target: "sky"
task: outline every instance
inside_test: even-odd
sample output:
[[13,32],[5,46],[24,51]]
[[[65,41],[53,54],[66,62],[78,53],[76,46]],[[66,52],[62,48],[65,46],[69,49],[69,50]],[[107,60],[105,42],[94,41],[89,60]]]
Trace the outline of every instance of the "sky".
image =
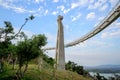
[[[65,44],[80,38],[82,36],[86,34],[95,28],[109,13],[115,5],[120,0],[0,0],[0,27],[4,27],[4,21],[10,21],[12,24],[16,32],[19,30],[20,26],[24,23],[25,19],[29,17],[30,15],[34,15],[35,19],[31,21],[28,22],[22,29],[29,38],[33,35],[41,34],[45,34],[47,38],[47,45],[44,47],[54,47],[56,46],[57,32],[58,28],[57,21],[58,15],[62,15],[64,18],[62,22],[63,22],[64,28],[64,42]],[[101,32],[93,37],[84,42],[77,45],[69,48],[65,48],[65,58],[66,62],[69,60],[84,66],[93,66],[110,64],[113,65],[120,65],[120,18],[118,18],[118,19],[105,29]],[[44,53],[51,57],[55,58],[55,50],[51,50]]]

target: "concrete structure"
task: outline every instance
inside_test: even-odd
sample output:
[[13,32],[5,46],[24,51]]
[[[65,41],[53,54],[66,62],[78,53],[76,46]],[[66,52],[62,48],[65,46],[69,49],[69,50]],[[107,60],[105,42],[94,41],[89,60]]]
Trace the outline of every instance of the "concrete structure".
[[58,26],[57,40],[56,49],[56,69],[59,70],[65,70],[65,57],[64,44],[64,34],[62,20],[63,20],[63,16],[59,15],[57,20]]

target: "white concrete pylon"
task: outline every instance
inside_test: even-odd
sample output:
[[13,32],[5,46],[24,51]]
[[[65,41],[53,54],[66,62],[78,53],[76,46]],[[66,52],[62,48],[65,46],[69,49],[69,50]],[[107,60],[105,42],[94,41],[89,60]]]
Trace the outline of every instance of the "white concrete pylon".
[[64,34],[62,20],[63,20],[63,16],[59,15],[57,20],[58,26],[57,40],[56,49],[56,69],[59,70],[65,70],[65,57],[64,44]]

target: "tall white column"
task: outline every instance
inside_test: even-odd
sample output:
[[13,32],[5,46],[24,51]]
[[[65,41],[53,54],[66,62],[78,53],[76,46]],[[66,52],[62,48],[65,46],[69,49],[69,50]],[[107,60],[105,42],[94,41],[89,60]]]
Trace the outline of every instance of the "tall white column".
[[56,66],[57,70],[65,70],[65,57],[64,44],[64,34],[62,20],[63,20],[63,16],[59,15],[57,20],[58,26],[57,40],[56,49]]

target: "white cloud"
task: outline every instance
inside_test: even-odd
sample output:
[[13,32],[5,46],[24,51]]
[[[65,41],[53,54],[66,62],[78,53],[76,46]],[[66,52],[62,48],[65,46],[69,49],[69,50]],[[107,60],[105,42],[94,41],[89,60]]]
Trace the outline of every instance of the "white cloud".
[[117,2],[119,1],[120,2],[119,0],[109,0],[109,2],[110,2],[112,7],[116,5],[115,4],[119,3]]
[[104,16],[102,16],[97,19],[100,21],[104,19]]
[[74,21],[78,20],[81,16],[83,14],[78,14],[77,16],[73,17],[72,16],[72,21]]
[[57,9],[60,9],[62,11],[66,8],[62,5],[60,6],[58,6]]
[[71,10],[69,9],[64,9],[63,13],[65,14],[69,12]]
[[93,9],[94,5],[90,4],[88,7],[88,9]]
[[97,9],[103,6],[103,4],[104,4],[108,1],[106,0],[99,0],[93,4],[90,4],[88,7],[88,9]]
[[120,28],[119,30],[111,31],[107,31],[101,34],[101,38],[108,38],[119,37],[120,33]]
[[47,15],[48,14],[48,10],[45,10],[44,15]]
[[92,19],[96,18],[95,17],[95,12],[89,12],[91,13],[87,14],[86,18],[87,20]]
[[60,9],[64,14],[68,13],[71,9],[70,8],[66,9],[65,10],[65,6],[61,5],[62,6],[57,6],[57,9]]
[[[13,1],[9,2],[11,1],[2,1],[0,2],[0,6],[1,6],[7,9],[10,9],[16,12],[17,13],[28,13],[32,14],[30,13],[37,15],[38,16],[42,14],[47,14],[49,12],[47,10],[43,10],[45,9],[41,6],[37,9],[33,9],[35,10],[31,9],[33,10],[27,9],[23,7],[25,6],[20,6],[13,4]],[[41,1],[43,0],[38,0]]]
[[9,3],[16,2],[18,0],[0,0],[0,3],[6,2]]
[[72,3],[71,5],[71,9],[73,9],[79,6],[78,5],[77,3]]
[[23,8],[21,7],[17,7],[15,6],[10,8],[14,9],[15,12],[20,13],[26,12],[27,11]]
[[120,33],[120,22],[115,22],[111,25],[110,26],[106,31],[101,34],[101,38],[104,38],[102,39],[107,38],[112,38],[119,37]]
[[72,3],[71,4],[71,9],[73,9],[80,6],[86,6],[86,4],[90,1],[88,0],[79,0],[78,2]]
[[0,1],[0,5],[5,8],[9,8],[11,6],[7,5],[9,4],[2,1]]
[[102,16],[96,19],[98,20],[94,25],[95,28],[104,18],[104,16]]
[[88,2],[93,3],[94,3],[94,0],[91,0]]
[[53,0],[53,2],[59,2],[59,0]]
[[[120,22],[115,22],[110,26],[114,28],[120,28]],[[111,26],[113,25],[114,25],[116,26]]]
[[35,0],[35,3],[39,3],[41,1],[39,0]]
[[14,10],[15,12],[20,13],[27,12],[25,11],[27,10],[22,7],[18,7],[12,4],[9,4],[9,0],[8,2],[1,1],[0,4],[2,6],[5,8]]
[[92,4],[88,6],[88,9],[95,9],[101,6],[101,3],[100,2],[96,2],[93,6]]
[[35,3],[39,3],[45,1],[43,0],[35,0]]
[[31,13],[36,13],[36,11],[34,10],[26,10],[26,12]]
[[100,11],[104,11],[108,8],[108,4],[103,5],[100,9]]
[[88,41],[86,41],[84,42],[79,45],[78,44],[78,48],[82,48],[87,47],[85,48],[90,47],[94,47],[98,48],[102,47],[106,47],[106,44],[108,48],[110,45],[109,45],[105,42],[99,41],[101,40],[95,39],[94,40],[92,39]]
[[43,7],[41,5],[38,9],[38,11],[44,10],[43,9]]
[[52,15],[54,15],[58,14],[58,11],[54,11],[53,10]]

